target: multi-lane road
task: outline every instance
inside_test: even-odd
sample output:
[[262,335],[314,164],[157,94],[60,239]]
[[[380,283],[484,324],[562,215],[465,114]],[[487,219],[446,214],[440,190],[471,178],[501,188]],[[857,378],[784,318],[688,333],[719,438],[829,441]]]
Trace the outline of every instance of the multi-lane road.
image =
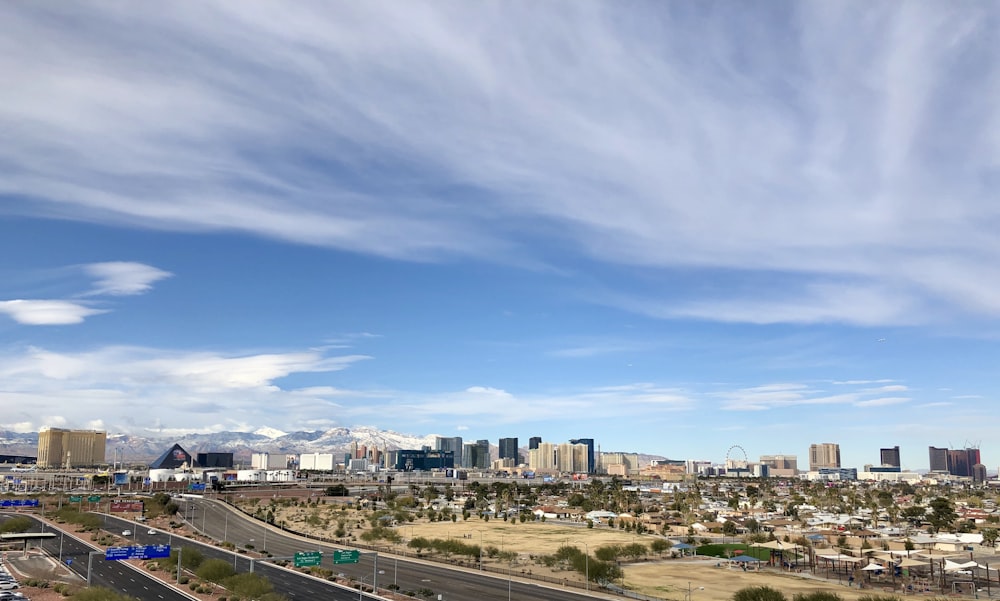
[[[231,542],[240,548],[249,543],[259,550],[266,549],[274,557],[292,557],[296,552],[320,550],[324,553],[323,566],[370,585],[374,577],[381,589],[394,584],[404,591],[419,591],[424,588],[442,596],[443,601],[473,599],[477,601],[584,601],[595,598],[580,590],[544,585],[467,569],[457,569],[429,562],[398,559],[393,556],[362,552],[360,563],[333,565],[331,557],[334,550],[343,548],[299,537],[273,527],[269,528],[218,501],[185,498],[177,500],[181,506],[178,516],[185,516],[195,527],[214,539]],[[281,573],[283,581],[290,572],[258,561],[253,568],[267,575],[281,592],[294,593],[296,598],[302,598],[297,591],[283,591],[276,577]],[[222,552],[230,559],[234,560],[241,571],[250,567],[246,555]],[[149,538],[164,537],[159,533]],[[291,578],[304,578],[295,573]],[[359,594],[352,590],[353,599]]]
[[[444,600],[509,601],[584,601],[596,598],[581,591],[543,585],[466,569],[457,569],[428,562],[409,560],[362,551],[359,563],[332,565],[332,553],[338,547],[306,539],[263,524],[212,499],[178,499],[182,508],[178,515],[212,538],[230,542],[241,548],[248,544],[270,553],[272,560],[251,559],[246,553],[237,553],[159,531],[149,534],[150,527],[110,515],[104,515],[104,529],[120,536],[128,529],[130,536],[121,545],[171,544],[173,548],[198,548],[204,556],[232,561],[238,572],[254,571],[266,577],[277,592],[284,594],[294,601],[319,598],[340,601],[375,598],[356,590],[273,565],[273,558],[291,558],[296,552],[317,551],[324,552],[323,567],[342,573],[370,587],[374,578],[381,589],[395,584],[403,591],[433,591],[433,597]],[[120,562],[105,561],[104,554],[76,537],[66,534],[43,542],[44,550],[62,561],[85,579],[91,565],[91,582],[146,601],[189,601],[190,597]],[[42,529],[39,521],[33,530]]]
[[[146,601],[191,601],[192,597],[172,588],[136,569],[128,565],[112,561],[104,561],[104,551],[96,551],[94,547],[73,535],[57,532],[58,537],[42,540],[41,546],[51,556],[58,559],[85,580],[89,572],[91,585],[100,586]],[[39,532],[45,528],[41,522],[36,520],[30,531]]]

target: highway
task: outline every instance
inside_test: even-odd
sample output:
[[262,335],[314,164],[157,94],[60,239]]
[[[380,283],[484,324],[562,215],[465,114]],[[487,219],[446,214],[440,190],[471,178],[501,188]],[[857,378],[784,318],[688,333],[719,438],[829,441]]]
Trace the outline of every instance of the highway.
[[[104,587],[146,601],[191,601],[191,597],[170,587],[138,570],[116,561],[105,561],[103,552],[98,552],[92,556],[91,585]],[[95,548],[72,535],[62,534],[61,536],[43,541],[42,548],[52,557],[60,559],[85,580],[87,576],[90,554]],[[35,520],[34,525],[29,531],[36,532],[43,531],[43,523]]]
[[[370,585],[375,575],[380,588],[396,583],[402,591],[430,590],[444,601],[473,599],[479,601],[583,601],[596,598],[576,589],[565,590],[555,586],[546,586],[469,570],[454,569],[426,562],[412,561],[363,551],[360,563],[333,565],[332,550],[343,548],[299,538],[273,527],[265,528],[264,524],[213,500],[181,498],[175,500],[181,507],[177,517],[185,517],[198,529],[215,539],[229,541],[242,548],[249,542],[258,550],[265,549],[276,557],[291,557],[297,552],[318,550],[324,552],[323,567],[346,575]],[[344,596],[334,585],[279,568],[262,561],[255,561],[254,570],[269,578],[277,591],[296,599],[308,599],[321,593],[327,598],[349,601],[360,597],[357,590],[349,588]],[[133,531],[138,544],[163,544],[167,534],[147,535],[148,528],[109,515],[108,520],[119,533],[126,528]],[[218,547],[202,544],[201,549],[206,557],[221,557],[233,561],[239,571],[249,571],[250,559],[244,554],[230,552]],[[185,545],[198,544],[188,541]]]

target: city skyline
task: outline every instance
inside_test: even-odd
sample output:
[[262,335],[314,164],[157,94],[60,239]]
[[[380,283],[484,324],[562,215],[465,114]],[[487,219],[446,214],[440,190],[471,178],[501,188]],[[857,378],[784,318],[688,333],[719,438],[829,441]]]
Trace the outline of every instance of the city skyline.
[[8,84],[0,94],[0,170],[0,429],[33,433],[44,426],[148,434],[316,430],[364,425],[416,435],[568,440],[591,436],[603,449],[715,460],[738,444],[751,455],[795,455],[805,465],[810,445],[826,440],[840,444],[843,466],[880,465],[880,449],[899,445],[902,467],[926,468],[929,447],[979,447],[988,467],[1000,462],[1000,442],[990,435],[1000,416],[995,372],[1000,336],[1000,248],[996,235],[1000,140],[994,5],[840,3],[834,6],[785,2],[749,11],[714,2],[673,5],[537,4],[278,5],[253,2],[170,4],[153,13],[128,4],[0,4],[0,73]]

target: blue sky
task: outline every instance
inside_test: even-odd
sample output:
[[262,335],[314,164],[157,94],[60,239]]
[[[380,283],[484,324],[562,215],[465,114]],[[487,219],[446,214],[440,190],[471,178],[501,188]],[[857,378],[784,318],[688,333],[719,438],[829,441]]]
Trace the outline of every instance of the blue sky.
[[604,449],[721,461],[732,444],[758,454],[795,453],[805,465],[810,442],[839,442],[846,465],[877,463],[879,447],[901,445],[904,466],[927,468],[927,446],[980,445],[987,465],[1000,463],[995,436],[1000,299],[1000,70],[996,57],[1000,12],[990,3],[772,3],[753,12],[735,3],[321,3],[170,3],[153,12],[123,3],[8,3],[0,6],[0,391],[2,428],[30,432],[42,426],[93,427],[143,434],[370,425],[406,433],[498,439],[594,437]]

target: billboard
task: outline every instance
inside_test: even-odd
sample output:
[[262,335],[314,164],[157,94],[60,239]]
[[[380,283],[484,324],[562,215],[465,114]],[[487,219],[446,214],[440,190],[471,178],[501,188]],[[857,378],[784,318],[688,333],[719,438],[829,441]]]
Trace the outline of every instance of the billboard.
[[115,486],[125,486],[129,484],[129,476],[127,472],[118,472],[114,474],[114,482],[113,482]]
[[131,500],[112,500],[110,503],[110,512],[132,512],[141,513],[143,510],[143,501]]

